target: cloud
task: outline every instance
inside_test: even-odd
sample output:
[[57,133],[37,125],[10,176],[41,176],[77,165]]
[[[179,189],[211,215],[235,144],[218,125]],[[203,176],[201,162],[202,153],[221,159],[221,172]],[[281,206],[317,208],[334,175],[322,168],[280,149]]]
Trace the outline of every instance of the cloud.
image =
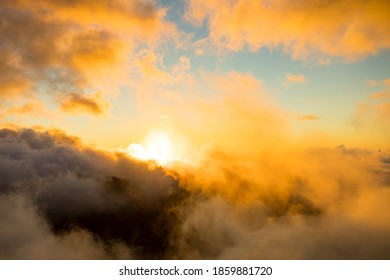
[[[145,90],[142,90],[142,86],[148,88],[146,91],[151,90],[149,86],[161,87],[165,87],[187,82],[191,79],[191,75],[188,73],[191,69],[191,62],[189,57],[185,56],[180,56],[177,62],[169,67],[165,64],[163,55],[149,49],[142,49],[132,58],[132,62],[130,65],[132,81],[131,85],[134,87],[138,87],[138,91],[144,92]],[[145,82],[147,80],[147,85]]]
[[296,116],[298,120],[307,121],[309,121],[318,120],[322,118],[314,114],[310,114],[304,115],[299,114]]
[[166,11],[157,7],[153,1],[109,1],[98,1],[92,5],[87,1],[61,1],[39,0],[33,5],[28,1],[7,1],[3,3],[0,13],[1,18],[0,35],[4,40],[0,47],[0,61],[2,73],[0,80],[0,95],[7,98],[29,97],[41,98],[42,94],[48,94],[53,96],[53,101],[62,99],[57,97],[72,93],[69,99],[75,99],[75,94],[80,94],[79,99],[84,99],[84,95],[89,92],[101,92],[105,95],[114,96],[118,93],[119,86],[127,82],[127,60],[129,53],[133,52],[141,43],[145,46],[152,48],[163,40],[168,40],[176,34],[176,28],[164,19]]
[[[191,73],[191,59],[187,56],[180,56],[175,62],[170,65],[165,64],[164,55],[156,51],[149,48],[143,48],[131,56],[129,67],[129,81],[128,85],[135,94],[137,100],[137,104],[146,118],[156,114],[157,116],[165,114],[164,107],[169,104],[174,105],[181,106],[184,104],[178,104],[189,88],[195,87],[196,79],[196,74]],[[145,112],[151,113],[147,116]]]
[[374,55],[390,47],[389,23],[387,19],[389,15],[389,5],[387,1],[379,0],[367,2],[359,2],[347,0],[339,1],[288,1],[284,0],[272,1],[262,1],[232,0],[227,3],[222,1],[189,1],[186,18],[195,24],[200,25],[205,22],[209,29],[208,41],[212,45],[216,45],[219,50],[239,51],[247,48],[252,51],[256,51],[264,47],[272,49],[281,49],[295,59],[306,60],[312,60],[322,63],[335,60],[354,61],[370,55]]
[[219,151],[207,154],[200,166],[168,170],[134,161],[122,154],[93,149],[60,131],[38,131],[30,129],[1,129],[0,137],[0,259],[7,259],[175,259],[388,259],[390,244],[387,237],[390,232],[389,215],[390,188],[389,154],[352,149],[317,149],[300,152],[294,150],[278,155],[277,150],[240,158],[236,152]]
[[[174,99],[164,103],[153,100],[145,104],[145,107],[162,109],[174,122],[175,129],[188,137],[197,147],[202,146],[206,149],[210,146],[214,148],[245,153],[251,153],[255,149],[259,152],[275,144],[275,139],[283,139],[288,133],[289,124],[286,120],[286,112],[267,94],[261,81],[252,75],[232,71],[232,72],[218,74],[205,72],[199,74],[191,85],[191,96],[184,95],[179,91]],[[262,139],[264,149],[258,146],[258,139]]]
[[58,258],[125,258],[129,257],[146,258],[158,258],[167,248],[175,216],[168,212],[185,197],[185,191],[179,189],[175,180],[160,169],[150,170],[146,165],[134,162],[120,154],[112,155],[83,147],[78,141],[59,132],[37,132],[31,129],[24,129],[17,131],[2,129],[0,133],[0,162],[1,170],[0,197],[1,202],[0,255],[1,259]]
[[[137,53],[132,65],[132,69],[134,73],[136,73],[144,79],[148,79],[150,82],[165,84],[163,83],[171,84],[174,78],[172,77],[164,64],[162,56],[150,50],[146,49],[142,49]],[[144,80],[141,81],[144,82]]]
[[69,93],[59,100],[60,105],[62,110],[68,112],[77,114],[78,113],[89,113],[97,115],[105,113],[109,107],[108,101],[103,98],[102,94],[98,93],[91,95],[83,95],[83,96],[73,93]]
[[7,223],[3,222],[3,226],[0,230],[0,246],[2,249],[0,253],[0,259],[98,259],[105,258],[106,254],[103,244],[95,241],[92,235],[85,231],[77,230],[66,236],[57,236],[53,235],[49,227],[29,198],[19,195],[12,194],[6,195],[2,194],[0,197],[0,204],[1,212],[0,216],[2,221],[7,221]]
[[[389,190],[387,186],[389,177],[386,160],[390,154],[380,156],[371,152],[348,149],[343,150],[315,149],[308,153],[284,154],[289,163],[283,160],[283,156],[258,158],[242,162],[226,154],[223,158],[214,156],[203,166],[208,166],[207,171],[198,170],[197,177],[204,177],[191,186],[201,188],[210,199],[193,201],[185,216],[182,226],[182,237],[178,239],[179,255],[184,258],[229,259],[351,259],[369,258],[382,259],[389,255],[382,246],[388,248],[390,244],[382,231],[389,232],[388,215],[383,212],[389,199]],[[369,240],[370,245],[361,247],[353,245],[360,241]],[[355,175],[347,173],[348,166],[355,168]],[[219,173],[218,177],[212,170],[217,166]],[[205,186],[205,178],[213,181]],[[370,171],[367,167],[367,162],[374,169]],[[210,178],[209,171],[214,173]]]
[[308,81],[304,74],[298,74],[296,75],[288,73],[286,74],[285,75],[285,83],[307,83]]
[[50,116],[50,114],[43,103],[39,101],[30,101],[20,106],[15,106],[10,108],[6,110],[5,115],[9,116],[10,115],[26,115],[34,117],[41,116]]
[[[93,24],[98,24],[110,30],[126,30],[139,31],[143,28],[143,35],[153,37],[160,31],[159,29],[163,24],[162,20],[165,15],[165,11],[157,8],[154,1],[149,1],[137,0],[129,2],[119,1],[113,1],[109,3],[105,1],[98,1],[92,6],[88,0],[84,0],[75,2],[47,0],[38,0],[36,6],[27,1],[10,1],[6,0],[4,4],[10,7],[18,9],[25,9],[34,13],[52,19],[57,19],[63,22],[71,22],[83,27],[87,27]],[[42,11],[50,11],[52,14],[42,14]],[[173,27],[166,24],[164,27],[168,29]]]
[[390,98],[390,91],[387,91],[383,92],[377,92],[372,94],[371,97],[372,100],[381,100]]
[[390,78],[385,78],[387,79],[383,79],[382,81],[371,80],[367,80],[367,83],[372,86],[374,87],[377,86],[382,83],[384,86],[389,87],[390,87]]
[[0,96],[3,98],[7,97],[8,98],[23,93],[27,94],[25,91],[32,85],[28,78],[24,77],[21,73],[21,69],[22,67],[18,61],[17,57],[9,51],[4,51],[0,58],[0,70],[2,74],[0,78]]
[[374,87],[378,86],[378,81],[374,80],[367,80],[366,83],[371,86]]
[[350,118],[350,124],[355,130],[357,132],[361,133],[362,136],[370,136],[366,141],[370,141],[376,145],[385,145],[388,143],[390,130],[388,125],[390,121],[390,92],[387,88],[386,90],[373,93],[372,94],[355,105],[355,108]]
[[390,102],[390,91],[383,91],[371,94],[370,97],[364,100],[357,105],[354,113],[352,117],[352,123],[355,127],[368,126],[372,126],[377,128],[381,131],[387,131],[387,124],[390,119],[390,115],[388,111]]

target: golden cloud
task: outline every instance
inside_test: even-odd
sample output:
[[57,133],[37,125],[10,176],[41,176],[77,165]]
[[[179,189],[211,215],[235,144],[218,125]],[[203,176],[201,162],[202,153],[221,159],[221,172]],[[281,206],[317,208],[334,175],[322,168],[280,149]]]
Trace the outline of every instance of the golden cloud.
[[[184,96],[179,92],[167,102],[161,102],[160,99],[146,100],[142,108],[149,108],[158,114],[166,113],[173,122],[176,130],[186,135],[195,146],[207,149],[211,146],[221,149],[245,154],[254,152],[259,153],[265,149],[273,146],[277,139],[284,139],[288,133],[288,124],[286,111],[276,104],[275,100],[266,93],[261,81],[252,75],[235,72],[231,72],[224,74],[214,74],[202,71],[191,86],[192,96]],[[262,145],[258,146],[260,140]]]
[[371,86],[374,87],[378,86],[378,81],[374,80],[366,80],[366,83]]
[[390,91],[386,91],[384,92],[377,92],[371,95],[371,99],[383,99],[390,98]]
[[298,114],[297,117],[298,120],[307,121],[309,121],[318,120],[322,118],[314,114],[310,114],[304,115]]
[[9,115],[26,115],[35,117],[38,116],[50,116],[50,114],[43,103],[39,101],[35,100],[26,103],[20,106],[15,106],[8,109],[5,114],[8,116]]
[[73,1],[59,0],[38,0],[33,2],[25,0],[10,1],[6,0],[5,5],[15,8],[22,8],[39,15],[44,16],[49,19],[58,20],[65,22],[71,22],[82,26],[99,25],[100,27],[107,28],[111,30],[124,30],[143,31],[144,36],[156,35],[163,21],[165,14],[165,10],[157,8],[153,0],[146,0],[123,1],[119,0],[111,1],[100,0],[91,2],[90,0]]
[[80,113],[91,113],[97,115],[105,113],[110,106],[108,101],[103,98],[101,93],[97,93],[92,95],[82,95],[74,93],[70,93],[61,98],[58,101],[62,110],[68,112],[77,114]]
[[356,129],[364,132],[372,137],[377,140],[383,139],[384,143],[388,143],[389,139],[388,134],[389,136],[390,131],[389,127],[390,119],[390,93],[389,89],[384,91],[378,92],[372,94],[367,98],[363,100],[357,104],[354,112],[351,118],[351,123]]
[[21,66],[16,56],[9,51],[4,51],[2,56],[0,54],[0,73],[2,73],[0,76],[0,97],[8,97],[21,94],[26,91],[25,90],[29,88],[31,83],[28,78],[23,76],[21,73]]
[[[176,172],[157,167],[151,170],[146,163],[135,161],[120,152],[109,152],[85,145],[78,139],[62,132],[19,128],[21,129],[0,129],[0,173],[3,182],[0,186],[0,217],[5,229],[0,236],[0,258],[5,259],[196,259],[388,259],[390,224],[389,153],[347,148],[343,146],[336,149],[314,149],[303,152],[294,149],[279,155],[271,147],[272,158],[264,153],[246,157],[238,157],[225,151],[211,153],[199,168]],[[131,219],[132,226],[122,226]],[[258,147],[264,144],[258,140]]]
[[227,1],[221,0],[212,1],[202,0],[190,0],[186,18],[196,24],[200,24],[206,20],[210,31],[209,40],[212,45],[216,45],[220,49],[231,51],[239,51],[245,48],[255,51],[263,47],[272,48],[279,48],[288,53],[295,59],[313,59],[319,62],[327,62],[331,59],[338,58],[347,61],[353,61],[379,52],[390,47],[390,23],[388,19],[390,15],[390,2],[381,0],[369,1],[354,1],[350,0],[336,1],[290,1],[286,0],[266,1],[236,0]]
[[389,88],[390,86],[390,78],[387,78],[383,80],[384,85],[388,86]]
[[[86,1],[66,1],[38,0],[33,3],[25,0],[11,1],[6,0],[2,5],[1,12],[0,35],[4,41],[0,48],[0,69],[3,74],[0,78],[0,94],[7,97],[28,94],[38,97],[40,93],[45,92],[54,96],[53,100],[61,100],[63,106],[63,99],[57,97],[72,92],[69,98],[72,102],[78,100],[80,104],[87,104],[84,93],[94,91],[98,91],[111,96],[116,94],[118,86],[126,82],[128,70],[127,66],[128,54],[133,51],[139,42],[152,48],[158,41],[172,38],[176,30],[174,25],[165,21],[165,10],[157,7],[153,1]],[[94,107],[91,102],[87,107],[89,112],[100,112],[101,106]],[[81,94],[79,98],[74,97],[76,93]]]
[[298,74],[294,75],[294,74],[287,73],[285,76],[285,82],[288,83],[307,83],[308,81],[304,74]]

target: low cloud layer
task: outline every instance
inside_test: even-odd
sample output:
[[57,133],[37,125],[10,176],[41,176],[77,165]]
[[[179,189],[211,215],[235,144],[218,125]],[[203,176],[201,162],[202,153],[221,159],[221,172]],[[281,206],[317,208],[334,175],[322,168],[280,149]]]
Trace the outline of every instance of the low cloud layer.
[[118,258],[153,259],[381,259],[389,259],[390,209],[390,155],[388,151],[375,152],[351,149],[342,146],[332,149],[317,149],[271,156],[264,154],[239,159],[236,154],[217,151],[208,154],[198,166],[167,170],[130,159],[121,153],[106,152],[86,147],[76,139],[56,130],[47,132],[28,129],[13,130],[1,129],[0,137],[0,259],[114,259]]
[[0,131],[1,198],[0,257],[4,259],[45,258],[155,258],[162,257],[169,244],[169,239],[175,223],[175,217],[168,212],[185,196],[185,191],[178,188],[176,181],[159,169],[152,171],[145,165],[131,161],[120,155],[113,157],[103,153],[81,147],[76,140],[57,132],[41,133],[30,130],[13,131],[5,129]]

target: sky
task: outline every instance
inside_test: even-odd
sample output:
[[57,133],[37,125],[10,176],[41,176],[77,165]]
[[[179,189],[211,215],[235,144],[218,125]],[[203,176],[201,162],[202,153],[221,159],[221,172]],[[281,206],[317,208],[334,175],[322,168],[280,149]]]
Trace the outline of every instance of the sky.
[[[148,0],[76,1],[54,0],[0,0],[0,202],[0,223],[7,223],[0,232],[0,258],[87,258],[250,259],[254,258],[299,259],[388,259],[390,226],[390,1],[314,0],[309,1],[267,0],[178,0],[168,1]],[[135,226],[119,227],[130,220]]]
[[[260,96],[270,101],[284,116],[290,135],[300,141],[315,141],[300,139],[316,137],[327,139],[326,144],[385,148],[389,147],[388,127],[389,115],[389,41],[388,4],[384,1],[372,1],[368,3],[356,3],[352,1],[303,1],[221,1],[119,1],[115,2],[99,1],[92,5],[88,0],[75,3],[42,1],[34,7],[26,1],[3,1],[1,34],[2,68],[0,116],[1,125],[36,126],[62,129],[85,140],[87,143],[109,148],[114,148],[144,139],[149,131],[169,125],[185,137],[190,133],[175,122],[189,123],[185,115],[194,110],[193,117],[199,114],[197,102],[220,102],[224,93],[212,86],[214,81],[232,81],[231,76],[258,84],[258,88],[252,91],[244,86],[231,94],[239,100],[242,95]],[[205,122],[203,130],[210,130]]]

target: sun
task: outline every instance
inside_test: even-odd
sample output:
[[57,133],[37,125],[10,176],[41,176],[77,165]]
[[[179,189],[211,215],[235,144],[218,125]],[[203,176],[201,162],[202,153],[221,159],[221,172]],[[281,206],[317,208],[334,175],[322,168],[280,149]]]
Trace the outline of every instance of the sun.
[[173,146],[171,138],[168,133],[158,130],[152,130],[148,135],[146,139],[144,144],[139,144],[133,143],[128,146],[127,151],[131,156],[137,159],[144,161],[154,161],[158,164],[164,166],[175,159],[173,151]]

